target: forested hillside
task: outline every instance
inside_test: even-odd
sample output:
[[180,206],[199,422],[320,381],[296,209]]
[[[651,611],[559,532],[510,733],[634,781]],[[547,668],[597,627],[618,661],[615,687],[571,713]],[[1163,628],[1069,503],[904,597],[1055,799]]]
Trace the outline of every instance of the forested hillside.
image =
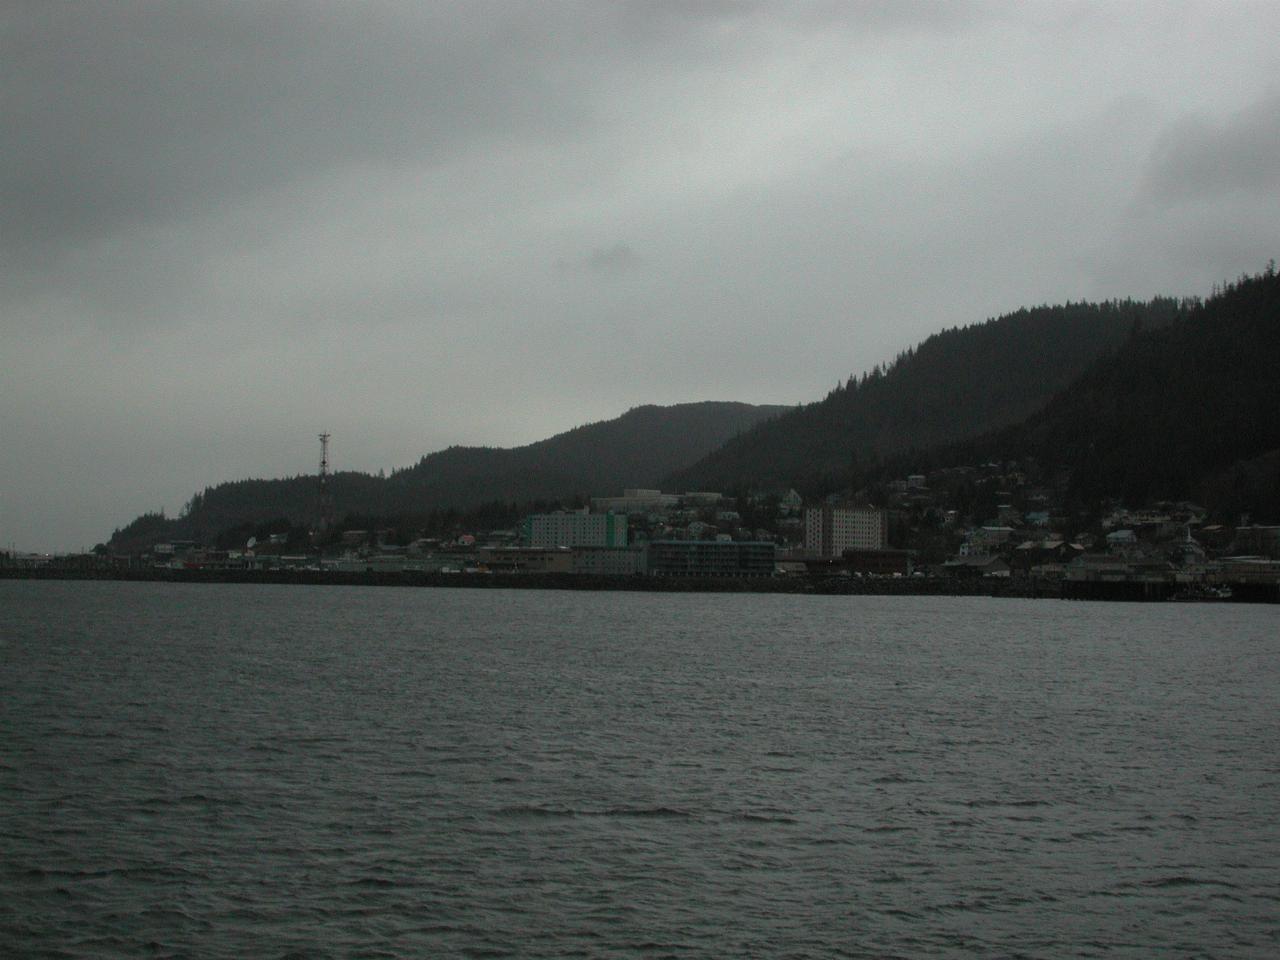
[[1146,302],[1084,303],[1026,309],[979,324],[940,332],[899,356],[886,370],[878,368],[833,390],[826,398],[755,427],[687,469],[674,473],[670,486],[718,488],[795,486],[808,493],[837,489],[868,464],[898,452],[957,441],[1021,421],[1039,408],[1107,351],[1117,349],[1134,329],[1163,327],[1184,313],[1187,305],[1169,298]]
[[[665,406],[638,406],[616,419],[589,424],[519,448],[454,447],[424,457],[415,465],[383,478],[355,472],[334,473],[330,482],[335,516],[401,517],[425,515],[433,511],[471,508],[494,501],[521,503],[621,492],[623,486],[651,486],[673,471],[691,463],[725,441],[788,408],[728,402],[707,402]],[[280,519],[303,525],[315,523],[318,488],[313,474],[284,479],[253,479],[221,483],[193,496],[178,519],[146,514],[114,534],[111,543],[120,550],[164,539],[192,539],[211,543],[225,529]]]
[[1108,353],[1024,422],[965,441],[904,453],[863,465],[855,485],[944,467],[1032,458],[1043,475],[1062,478],[1072,501],[1083,506],[1114,497],[1134,506],[1157,500],[1192,499],[1209,508],[1217,519],[1233,522],[1246,512],[1257,522],[1280,523],[1280,281],[1273,268],[1261,276],[1243,278],[1202,302],[1189,304],[1177,322],[1151,329],[1135,329],[1115,351]]
[[1259,277],[1245,278],[1195,307],[1182,322],[1135,335],[1001,443],[1002,452],[1029,454],[1069,469],[1073,488],[1083,497],[1118,496],[1133,504],[1159,498],[1211,497],[1223,511],[1253,510],[1280,521],[1280,490],[1276,489],[1276,451],[1280,449],[1280,280],[1272,270]]
[[[1066,478],[1076,501],[1118,497],[1136,505],[1155,498],[1199,498],[1222,513],[1251,511],[1257,520],[1280,521],[1280,283],[1273,270],[1239,281],[1203,302],[1163,299],[1033,308],[932,336],[888,365],[847,381],[820,401],[797,409],[716,403],[637,407],[617,419],[588,425],[515,449],[452,447],[384,478],[347,471],[330,480],[336,517],[410,518],[492,504],[494,518],[510,515],[517,504],[562,501],[618,492],[629,486],[740,491],[793,486],[810,496],[941,466],[1030,457]],[[313,475],[281,480],[246,480],[220,484],[194,496],[178,519],[146,514],[112,537],[117,550],[172,538],[213,542],[222,532],[283,519],[303,527],[315,521],[318,487]]]
[[511,449],[456,447],[424,457],[417,465],[390,478],[392,488],[443,506],[460,506],[481,501],[547,499],[575,494],[598,495],[621,492],[622,487],[655,487],[667,474],[688,465],[732,437],[790,408],[732,403],[699,403],[666,407],[649,405],[634,408],[619,418],[588,425],[527,446]]

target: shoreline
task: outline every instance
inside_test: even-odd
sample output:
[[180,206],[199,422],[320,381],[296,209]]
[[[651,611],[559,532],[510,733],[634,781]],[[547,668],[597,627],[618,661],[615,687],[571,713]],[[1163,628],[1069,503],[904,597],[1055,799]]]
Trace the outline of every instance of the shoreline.
[[[0,567],[0,579],[104,581],[208,584],[260,584],[328,586],[449,587],[472,589],[519,589],[688,593],[692,592],[891,596],[979,596],[1011,598],[1172,602],[1184,585],[1159,582],[1077,582],[1027,579],[859,578],[689,578],[638,576],[607,576],[561,573],[488,574],[430,573],[415,571],[351,572],[303,570],[244,571],[197,569],[168,569],[102,570],[52,567],[32,568]],[[1231,600],[1192,600],[1196,602],[1280,602],[1280,584],[1242,584],[1234,586]]]
[[213,583],[340,586],[444,587],[476,589],[523,589],[644,592],[719,592],[839,595],[934,595],[1060,598],[1061,592],[1057,583],[1042,581],[955,580],[936,578],[727,578],[619,576],[561,573],[479,574],[408,571],[357,572],[301,570],[270,570],[252,571],[154,568],[129,570],[103,570],[45,567],[0,569],[0,579],[111,581],[176,583]]

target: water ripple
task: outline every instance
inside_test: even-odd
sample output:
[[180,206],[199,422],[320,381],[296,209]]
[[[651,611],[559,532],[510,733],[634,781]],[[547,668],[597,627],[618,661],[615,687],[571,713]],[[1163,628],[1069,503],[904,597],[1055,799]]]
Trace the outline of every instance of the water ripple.
[[64,957],[898,957],[1273,957],[1280,954],[1276,691],[1280,689],[1280,641],[1272,608],[1096,605],[953,598],[715,596],[0,582],[0,633],[7,642],[0,697],[0,955]]

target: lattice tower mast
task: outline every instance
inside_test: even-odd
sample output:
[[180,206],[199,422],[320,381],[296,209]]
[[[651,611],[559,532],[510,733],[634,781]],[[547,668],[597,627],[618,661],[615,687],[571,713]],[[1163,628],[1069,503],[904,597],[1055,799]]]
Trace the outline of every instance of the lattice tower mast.
[[318,525],[318,532],[324,532],[331,526],[333,507],[331,493],[329,489],[329,469],[328,446],[331,435],[327,432],[319,433],[319,438],[321,445],[321,454],[319,466]]

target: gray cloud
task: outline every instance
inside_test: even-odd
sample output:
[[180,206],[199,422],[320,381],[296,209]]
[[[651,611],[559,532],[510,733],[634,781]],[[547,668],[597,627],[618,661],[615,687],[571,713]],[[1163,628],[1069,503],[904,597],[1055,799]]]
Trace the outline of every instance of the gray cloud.
[[587,256],[574,260],[558,259],[555,264],[555,271],[558,276],[567,277],[586,275],[614,275],[623,273],[636,268],[642,263],[642,258],[626,243],[618,243],[611,246],[593,249]]
[[8,23],[0,53],[9,65],[3,116],[12,149],[0,181],[6,198],[3,233],[10,243],[71,241],[100,236],[124,223],[183,218],[212,201],[246,195],[342,164],[371,160],[388,163],[429,161],[515,138],[565,137],[576,113],[571,91],[556,91],[557,110],[540,112],[536,106],[552,93],[533,49],[521,42],[519,26],[460,19],[438,23],[431,14],[400,9],[323,5],[300,8],[247,4],[105,6],[34,5]]
[[1161,134],[1153,148],[1140,198],[1145,204],[1158,205],[1236,194],[1273,196],[1280,191],[1280,93],[1272,93],[1221,119],[1195,114],[1183,117],[1173,123]]
[[327,168],[362,161],[419,165],[527,141],[562,144],[610,109],[590,96],[639,76],[641,88],[662,70],[721,65],[734,70],[732,46],[798,41],[818,30],[845,29],[863,40],[900,28],[949,29],[969,19],[970,4],[816,4],[780,10],[761,4],[636,2],[609,7],[589,3],[513,9],[507,4],[313,4],[305,6],[226,3],[116,4],[104,7],[29,3],[8,14],[0,44],[6,70],[6,95],[0,107],[9,151],[0,175],[5,202],[1,233],[10,248],[100,236],[121,223],[187,217],[209,201],[247,195]]
[[415,3],[10,5],[0,19],[5,147],[0,158],[0,432],[13,455],[0,459],[0,542],[75,548],[162,504],[172,511],[205,483],[314,469],[314,433],[332,430],[335,467],[365,469],[401,466],[451,442],[519,444],[647,402],[723,399],[792,403],[820,396],[834,380],[882,361],[935,330],[1034,303],[1091,297],[1194,293],[1266,262],[1280,245],[1280,195],[1276,179],[1280,9],[1272,5],[1032,5],[993,3],[636,3]]

